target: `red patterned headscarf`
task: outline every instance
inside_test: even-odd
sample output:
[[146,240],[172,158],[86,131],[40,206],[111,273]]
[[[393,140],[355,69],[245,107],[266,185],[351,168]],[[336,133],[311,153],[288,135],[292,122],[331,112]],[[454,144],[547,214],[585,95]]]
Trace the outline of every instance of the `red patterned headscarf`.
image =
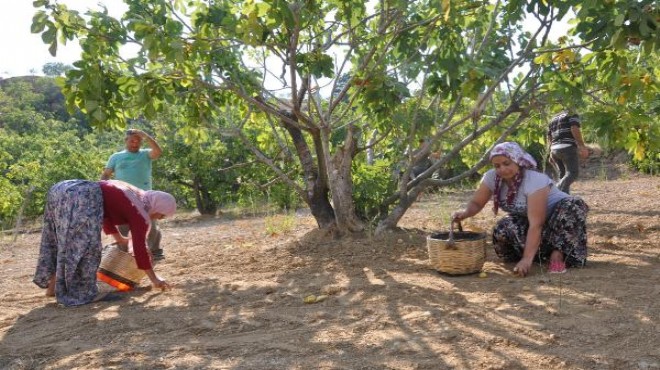
[[[495,146],[491,151],[489,157],[490,161],[494,157],[499,155],[507,157],[519,166],[520,170],[513,179],[513,185],[507,189],[506,202],[511,207],[524,177],[524,173],[526,169],[535,169],[537,164],[533,157],[525,151],[515,142],[504,142]],[[496,174],[495,182],[495,186],[493,194],[493,210],[495,214],[497,214],[500,206],[499,197],[502,181],[500,176]]]

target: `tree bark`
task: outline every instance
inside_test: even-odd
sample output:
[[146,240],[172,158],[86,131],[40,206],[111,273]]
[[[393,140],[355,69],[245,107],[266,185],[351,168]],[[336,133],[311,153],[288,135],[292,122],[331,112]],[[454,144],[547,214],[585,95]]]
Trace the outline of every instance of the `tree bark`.
[[201,182],[198,178],[193,178],[193,187],[196,203],[197,208],[201,215],[215,215],[217,208],[217,204],[213,201],[211,196],[208,190],[204,188]]
[[338,149],[333,158],[333,166],[332,171],[329,175],[331,180],[333,192],[332,196],[338,228],[341,234],[345,231],[352,232],[359,232],[364,230],[364,223],[359,220],[355,212],[355,205],[353,197],[352,166],[353,159],[357,152],[357,148],[356,131],[354,125],[349,125],[344,146]]
[[[317,156],[318,160],[318,166],[314,164],[314,159],[307,143],[300,128],[288,122],[284,119],[281,119],[282,126],[286,129],[292,140],[302,167],[305,184],[306,195],[302,198],[308,206],[320,229],[334,229],[336,226],[335,212],[329,200],[329,189],[327,179],[319,169],[318,167],[323,167],[323,160],[322,156]],[[297,121],[295,116],[287,112],[281,112],[292,120]],[[311,134],[315,141],[318,139],[318,132],[311,131]]]

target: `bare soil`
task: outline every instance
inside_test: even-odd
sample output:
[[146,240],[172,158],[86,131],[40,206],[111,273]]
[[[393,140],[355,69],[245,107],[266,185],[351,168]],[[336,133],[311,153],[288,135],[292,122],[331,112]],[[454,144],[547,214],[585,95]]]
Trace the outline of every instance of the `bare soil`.
[[[588,224],[590,256],[586,269],[572,269],[562,275],[549,275],[545,266],[536,266],[527,278],[515,277],[510,266],[499,261],[488,244],[484,278],[477,274],[454,276],[440,274],[429,266],[425,236],[446,229],[449,214],[467,200],[471,192],[445,191],[425,194],[400,222],[401,230],[379,237],[365,235],[335,240],[315,229],[315,222],[308,214],[232,217],[225,215],[209,218],[183,214],[163,224],[167,258],[156,266],[157,272],[176,286],[169,292],[156,292],[145,287],[129,293],[120,301],[95,303],[76,308],[61,308],[31,282],[38,251],[39,233],[20,234],[15,243],[9,235],[0,238],[0,308],[0,369],[506,369],[660,369],[660,178],[594,170],[572,186],[574,194],[582,196],[591,207]],[[489,230],[496,219],[486,209],[465,227]],[[309,295],[322,296],[317,303],[304,303]]]

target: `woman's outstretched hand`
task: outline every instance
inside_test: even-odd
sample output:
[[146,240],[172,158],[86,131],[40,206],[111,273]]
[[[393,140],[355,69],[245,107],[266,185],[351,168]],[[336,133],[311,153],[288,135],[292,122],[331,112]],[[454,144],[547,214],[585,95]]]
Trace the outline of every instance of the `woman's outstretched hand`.
[[451,219],[453,221],[461,221],[465,219],[466,218],[465,211],[457,211],[453,213],[452,212]]
[[145,272],[151,281],[152,285],[152,288],[157,289],[161,289],[159,290],[166,291],[171,290],[171,285],[154,273],[153,269],[149,269],[151,270],[145,270]]
[[171,290],[171,287],[169,283],[164,280],[160,279],[161,278],[157,278],[153,281],[152,282],[152,287],[156,289],[161,289],[159,290],[166,291]]
[[528,274],[531,269],[532,264],[533,260],[521,259],[516,265],[513,270],[514,273],[516,273],[522,277],[524,277]]

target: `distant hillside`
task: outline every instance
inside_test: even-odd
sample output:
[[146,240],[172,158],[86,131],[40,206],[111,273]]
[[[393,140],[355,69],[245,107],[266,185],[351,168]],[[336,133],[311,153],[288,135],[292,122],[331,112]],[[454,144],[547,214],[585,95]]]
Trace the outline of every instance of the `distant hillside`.
[[4,87],[7,84],[18,81],[23,81],[32,82],[44,77],[38,76],[16,76],[14,77],[4,78],[0,77],[0,87]]
[[[50,77],[36,76],[18,76],[20,77],[0,78],[0,89],[6,95],[19,103],[20,107],[30,106],[37,112],[46,117],[65,122],[70,120],[71,116],[67,111],[65,103],[65,98],[61,92],[60,87],[56,85],[54,78]],[[87,122],[83,115],[75,114],[76,118],[80,121]]]

